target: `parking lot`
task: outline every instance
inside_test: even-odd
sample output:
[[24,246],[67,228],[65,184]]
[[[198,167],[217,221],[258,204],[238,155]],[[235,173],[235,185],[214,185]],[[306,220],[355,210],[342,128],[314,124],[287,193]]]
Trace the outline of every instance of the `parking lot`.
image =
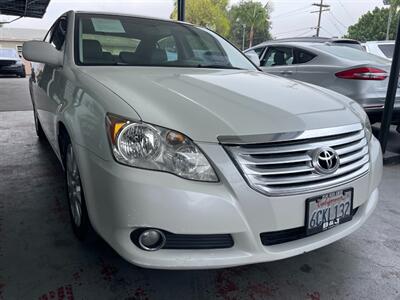
[[[163,271],[138,268],[126,262],[104,242],[98,238],[86,243],[80,243],[74,236],[70,226],[62,171],[53,152],[48,144],[39,142],[35,132],[28,90],[28,79],[0,78],[0,259],[0,299],[311,299],[400,299],[400,166],[397,159],[389,160],[385,165],[380,191],[380,201],[374,214],[360,230],[346,238],[316,251],[280,261],[221,270],[193,271]],[[400,137],[392,131],[389,150],[396,151],[400,149],[394,144]]]

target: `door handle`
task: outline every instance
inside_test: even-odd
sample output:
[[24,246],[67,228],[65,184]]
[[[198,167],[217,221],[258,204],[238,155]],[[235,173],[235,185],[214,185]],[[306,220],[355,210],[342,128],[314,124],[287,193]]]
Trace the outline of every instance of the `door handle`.
[[280,74],[285,75],[292,75],[293,73],[293,71],[280,71]]

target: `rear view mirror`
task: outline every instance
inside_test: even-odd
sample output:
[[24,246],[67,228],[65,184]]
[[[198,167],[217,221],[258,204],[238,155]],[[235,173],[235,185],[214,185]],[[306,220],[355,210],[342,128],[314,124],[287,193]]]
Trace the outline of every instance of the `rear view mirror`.
[[260,66],[260,60],[256,52],[252,51],[250,51],[244,54],[258,67]]
[[47,64],[54,66],[61,66],[63,63],[63,53],[54,48],[51,44],[41,41],[30,41],[24,43],[22,53],[24,58],[29,61],[42,63]]

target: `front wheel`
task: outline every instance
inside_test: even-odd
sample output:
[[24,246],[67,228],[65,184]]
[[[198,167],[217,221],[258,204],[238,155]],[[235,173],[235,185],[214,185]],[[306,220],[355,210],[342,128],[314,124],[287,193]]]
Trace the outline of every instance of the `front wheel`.
[[73,230],[78,239],[83,240],[85,239],[88,233],[90,224],[87,211],[80,175],[76,159],[72,145],[70,141],[68,141],[66,146],[65,167],[65,172],[67,188],[67,193],[69,208],[71,222]]
[[42,141],[46,139],[46,137],[40,122],[37,111],[36,111],[34,107],[33,111],[34,113],[34,117],[35,127],[36,133],[39,139],[40,140]]

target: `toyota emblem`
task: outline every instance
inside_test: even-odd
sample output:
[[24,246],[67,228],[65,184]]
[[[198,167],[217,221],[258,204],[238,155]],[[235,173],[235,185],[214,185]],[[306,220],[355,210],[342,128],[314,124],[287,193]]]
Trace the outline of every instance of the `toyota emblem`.
[[339,161],[339,157],[336,151],[333,149],[329,147],[322,147],[324,148],[319,148],[314,151],[312,158],[312,163],[316,171],[321,174],[331,174],[335,172],[339,167],[340,162]]

